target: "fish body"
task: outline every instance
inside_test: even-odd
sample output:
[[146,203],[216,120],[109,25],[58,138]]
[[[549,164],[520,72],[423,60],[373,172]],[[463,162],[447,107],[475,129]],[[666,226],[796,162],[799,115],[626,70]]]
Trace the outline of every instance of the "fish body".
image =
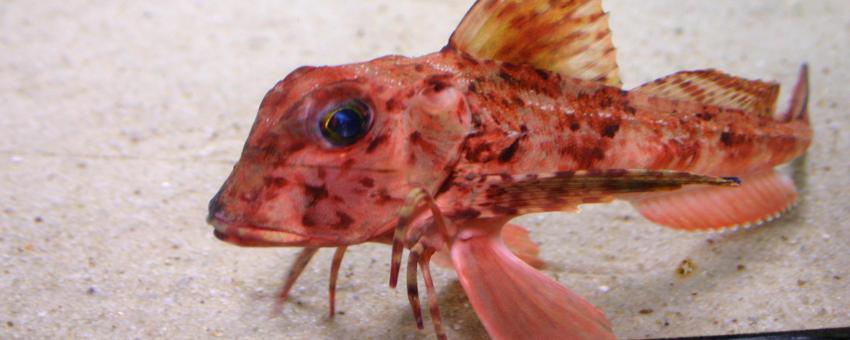
[[712,230],[759,223],[783,213],[797,199],[793,183],[772,169],[804,153],[812,139],[807,110],[808,82],[804,66],[788,112],[774,114],[778,84],[743,79],[710,70],[680,72],[628,91],[621,89],[605,13],[598,0],[568,1],[479,1],[474,5],[443,50],[420,57],[389,56],[362,63],[338,66],[298,68],[266,93],[238,164],[210,203],[208,220],[219,239],[245,246],[304,246],[280,296],[281,302],[318,247],[336,247],[330,289],[332,297],[337,273],[346,246],[367,242],[393,243],[390,283],[395,287],[403,249],[408,247],[407,289],[418,325],[422,327],[417,275],[420,269],[428,289],[429,307],[438,337],[444,337],[428,264],[433,255],[450,259],[471,302],[490,335],[496,338],[613,338],[610,324],[599,310],[524,262],[535,263],[535,248],[520,229],[505,224],[514,217],[531,212],[574,210],[581,204],[627,199],[649,220],[680,230]]

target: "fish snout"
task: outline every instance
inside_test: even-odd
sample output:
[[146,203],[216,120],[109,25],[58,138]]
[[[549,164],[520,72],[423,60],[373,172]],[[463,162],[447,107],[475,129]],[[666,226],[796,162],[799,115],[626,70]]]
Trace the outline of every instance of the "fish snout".
[[222,211],[223,205],[220,200],[220,198],[224,189],[222,188],[212,197],[208,204],[208,215],[205,221],[209,224],[212,224],[216,214]]
[[225,212],[225,206],[221,198],[225,188],[221,188],[210,200],[208,206],[208,214],[206,218],[207,223],[215,228],[215,236],[220,239],[221,239],[226,232],[227,226],[233,223],[234,219]]

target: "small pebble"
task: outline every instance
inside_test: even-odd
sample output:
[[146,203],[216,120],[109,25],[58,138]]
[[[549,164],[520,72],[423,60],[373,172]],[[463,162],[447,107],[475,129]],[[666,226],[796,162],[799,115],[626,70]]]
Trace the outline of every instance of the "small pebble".
[[676,273],[682,278],[686,278],[692,276],[696,272],[697,268],[696,264],[690,259],[686,257],[680,264],[676,269]]

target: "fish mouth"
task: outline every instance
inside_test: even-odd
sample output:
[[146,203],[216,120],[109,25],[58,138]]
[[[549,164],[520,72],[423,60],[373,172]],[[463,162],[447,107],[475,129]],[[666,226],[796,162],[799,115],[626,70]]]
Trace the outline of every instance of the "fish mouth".
[[220,212],[207,216],[207,223],[214,227],[214,236],[220,240],[241,246],[261,247],[282,246],[299,246],[304,245],[308,242],[308,237],[275,229],[267,228],[251,224],[239,223]]

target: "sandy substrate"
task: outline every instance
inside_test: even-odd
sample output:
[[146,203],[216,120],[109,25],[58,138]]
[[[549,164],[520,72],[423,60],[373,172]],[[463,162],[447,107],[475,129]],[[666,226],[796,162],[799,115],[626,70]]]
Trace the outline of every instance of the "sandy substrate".
[[[255,1],[250,5],[220,1],[2,1],[0,9],[0,260],[0,338],[433,338],[432,330],[416,331],[403,289],[387,289],[389,247],[374,245],[351,247],[343,265],[335,320],[325,316],[330,251],[322,251],[297,286],[282,316],[270,317],[273,296],[296,249],[247,249],[219,242],[204,221],[207,201],[225,178],[237,157],[264,92],[296,66],[354,62],[389,54],[420,55],[440,48],[472,1]],[[796,165],[801,202],[793,212],[766,227],[729,234],[686,234],[663,229],[643,220],[626,204],[587,207],[581,215],[552,214],[523,217],[518,222],[529,227],[550,265],[547,272],[604,310],[621,338],[718,334],[850,325],[850,208],[850,139],[843,131],[850,129],[850,2],[842,0],[660,1],[608,1],[622,74],[628,88],[678,70],[713,67],[747,77],[792,83],[801,61],[812,66],[811,115],[816,137],[807,157]],[[435,271],[445,323],[452,339],[487,337],[450,270]],[[676,268],[686,258],[697,266],[694,276],[677,277]]]

